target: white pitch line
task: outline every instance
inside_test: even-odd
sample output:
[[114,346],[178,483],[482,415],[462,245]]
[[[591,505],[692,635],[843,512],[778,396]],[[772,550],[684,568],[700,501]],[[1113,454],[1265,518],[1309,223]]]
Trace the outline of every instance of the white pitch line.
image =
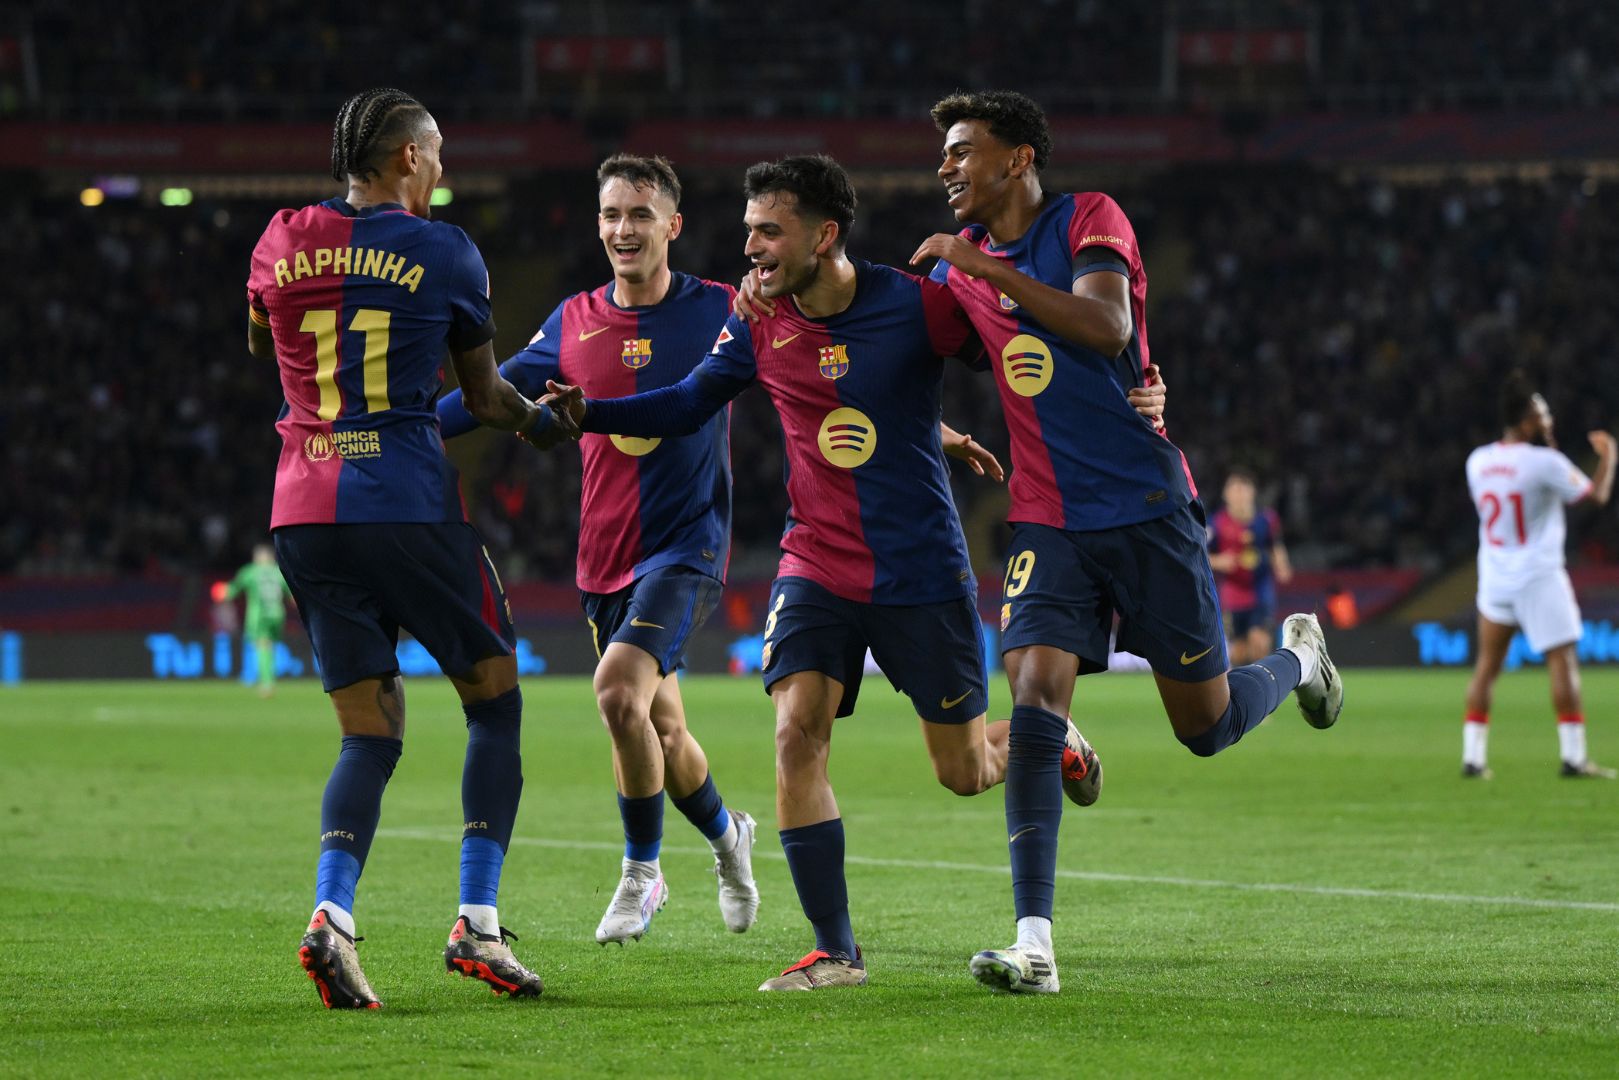
[[[1338,897],[1565,910],[1619,912],[1619,902],[1578,901],[1506,896],[1491,896],[1307,885],[1294,883],[1255,883],[1193,878],[1079,871],[1057,869],[1057,878],[1086,881]],[[846,863],[868,867],[1009,875],[1009,867],[930,860],[914,860],[845,855]],[[513,844],[565,850],[622,851],[622,842],[576,841],[519,836],[512,839]],[[377,836],[450,843],[460,840],[459,834],[426,829],[378,829]],[[663,852],[681,856],[712,856],[710,850],[664,845]],[[783,853],[757,849],[754,855],[785,862]]]

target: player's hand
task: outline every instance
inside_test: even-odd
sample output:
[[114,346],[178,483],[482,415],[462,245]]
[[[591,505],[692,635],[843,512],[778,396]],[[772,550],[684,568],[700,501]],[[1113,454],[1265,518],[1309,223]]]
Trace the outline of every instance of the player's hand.
[[737,294],[733,302],[733,314],[749,322],[757,322],[760,318],[773,316],[777,310],[775,302],[761,295],[756,270],[749,272],[739,284]]
[[535,404],[548,415],[548,421],[535,423],[527,430],[517,433],[519,438],[538,450],[548,450],[569,441],[577,441],[582,434],[577,424],[565,409],[557,409],[543,399]]
[[583,420],[586,408],[583,389],[578,386],[563,384],[553,380],[547,380],[548,393],[539,399],[538,404],[552,409],[555,414],[565,415],[575,431],[579,431],[579,426]]
[[1617,449],[1615,437],[1610,433],[1604,430],[1589,431],[1587,437],[1592,447],[1601,458],[1608,459],[1614,457]]
[[958,235],[938,233],[931,236],[920,245],[909,261],[910,265],[917,266],[929,258],[942,259],[968,276],[975,278],[983,278],[1000,266],[1002,261],[986,254],[976,245]]
[[1145,372],[1145,386],[1129,390],[1127,396],[1130,405],[1141,415],[1151,422],[1155,430],[1163,431],[1165,424],[1163,416],[1165,410],[1167,386],[1162,377],[1159,367],[1155,364],[1149,364]]
[[970,434],[956,432],[947,425],[940,423],[942,445],[946,453],[963,461],[976,473],[998,482],[1004,481],[1004,470],[995,455],[974,440]]

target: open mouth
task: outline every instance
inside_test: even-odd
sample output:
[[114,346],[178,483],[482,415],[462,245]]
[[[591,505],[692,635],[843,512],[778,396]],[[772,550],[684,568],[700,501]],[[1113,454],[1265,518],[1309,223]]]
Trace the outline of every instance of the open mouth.
[[754,265],[756,271],[761,285],[768,283],[774,278],[779,270],[779,263],[765,263],[755,262]]
[[950,205],[955,206],[968,189],[969,185],[965,182],[957,181],[946,185],[947,200]]
[[616,257],[622,261],[629,261],[638,256],[642,249],[640,243],[616,243],[611,245]]

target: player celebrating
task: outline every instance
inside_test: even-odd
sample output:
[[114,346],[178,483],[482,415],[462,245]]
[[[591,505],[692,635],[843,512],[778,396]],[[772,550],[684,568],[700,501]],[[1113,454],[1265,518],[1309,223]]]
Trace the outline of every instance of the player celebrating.
[[940,258],[932,273],[958,296],[990,355],[1011,436],[1013,542],[1002,596],[1003,652],[1014,699],[1006,793],[1018,933],[1015,945],[976,954],[970,969],[987,986],[1019,992],[1057,992],[1051,930],[1064,734],[1077,675],[1106,669],[1113,616],[1121,615],[1117,647],[1149,660],[1173,731],[1199,757],[1223,750],[1260,722],[1295,688],[1306,719],[1315,727],[1331,727],[1341,711],[1343,693],[1314,615],[1293,615],[1284,624],[1284,648],[1252,665],[1230,670],[1197,494],[1183,456],[1164,434],[1130,410],[1126,391],[1141,384],[1148,357],[1144,315],[1146,280],[1128,219],[1102,194],[1046,195],[1039,180],[1052,145],[1040,107],[1020,93],[955,94],[934,105],[932,116],[945,137],[940,176],[963,233],[934,235],[919,247],[911,262]]
[[332,143],[332,175],[348,184],[347,196],[275,215],[254,249],[248,286],[250,352],[278,362],[285,404],[276,426],[283,440],[273,502],[272,536],[343,732],[342,748],[323,796],[315,911],[298,954],[328,1008],[380,1008],[354,952],[353,897],[379,818],[382,794],[401,753],[406,713],[395,653],[398,628],[409,629],[448,674],[463,702],[469,734],[462,789],[461,906],[444,953],[446,967],[514,995],[539,995],[542,981],[514,958],[495,909],[499,878],[522,787],[519,737],[521,705],[509,612],[498,576],[462,509],[456,472],[444,455],[432,410],[447,346],[469,408],[485,424],[522,432],[545,416],[497,374],[487,272],[476,246],[455,226],[428,221],[431,195],[442,174],[440,131],[422,104],[398,90],[373,89],[349,98],[338,114]]
[[1292,578],[1291,564],[1281,537],[1280,520],[1272,509],[1256,507],[1256,483],[1250,474],[1240,469],[1229,473],[1223,491],[1223,507],[1213,515],[1209,529],[1210,563],[1219,580],[1219,597],[1225,620],[1230,662],[1238,665],[1254,662],[1269,654],[1272,650],[1276,583],[1287,584]]
[[[764,386],[782,420],[788,462],[789,521],[764,633],[764,679],[777,714],[777,818],[782,842],[803,910],[814,928],[817,947],[761,990],[805,990],[865,984],[867,974],[851,928],[844,870],[844,831],[827,772],[833,721],[854,711],[867,647],[889,678],[914,703],[937,777],[950,790],[969,796],[999,783],[1005,775],[1006,723],[985,725],[987,695],[974,584],[943,458],[944,450],[999,478],[999,464],[976,443],[938,424],[942,358],[966,351],[971,332],[947,291],[910,275],[847,257],[845,247],[856,200],[845,172],[831,159],[817,155],[755,165],[745,176],[747,244],[762,298],[792,297],[752,326],[739,316],[727,321],[709,357],[676,387],[623,400],[582,402],[575,387],[552,386],[583,429],[660,436],[692,431],[755,381]],[[1094,800],[1101,776],[1094,756],[1073,731],[1080,759],[1071,778],[1080,799]]]
[[[577,582],[599,660],[594,682],[598,708],[610,736],[625,845],[620,882],[595,934],[600,943],[641,938],[669,894],[659,864],[666,786],[680,812],[703,833],[714,851],[721,913],[728,930],[743,933],[755,920],[759,899],[750,864],[756,825],[747,813],[727,809],[713,783],[704,751],[687,729],[677,676],[686,643],[712,610],[719,596],[729,553],[731,505],[728,411],[716,413],[692,436],[664,440],[590,434],[581,440],[583,467]],[[578,385],[594,396],[621,396],[672,385],[702,360],[732,303],[733,288],[670,271],[667,248],[681,230],[679,179],[666,159],[615,155],[598,168],[599,235],[615,275],[609,285],[568,298],[552,312],[528,346],[501,366],[501,373],[528,396],[538,397],[552,379]],[[443,398],[437,410],[445,435],[456,436],[476,426],[456,391]]]
[[1598,455],[1597,475],[1591,480],[1556,448],[1553,417],[1543,396],[1534,392],[1522,372],[1513,372],[1503,386],[1501,400],[1502,438],[1472,451],[1465,464],[1469,490],[1479,516],[1477,660],[1466,694],[1462,776],[1488,780],[1486,745],[1492,694],[1515,630],[1520,626],[1533,650],[1544,655],[1557,722],[1563,777],[1615,779],[1616,770],[1600,767],[1588,759],[1576,647],[1583,634],[1583,624],[1565,565],[1565,505],[1588,498],[1601,507],[1611,498],[1615,472],[1616,443],[1607,431],[1589,431],[1587,438]]
[[246,609],[243,631],[243,642],[252,642],[255,649],[258,692],[262,698],[273,695],[275,680],[275,644],[282,640],[285,621],[284,597],[291,594],[276,563],[273,547],[268,543],[255,544],[252,561],[241,568],[225,589],[226,600],[233,600],[239,595],[246,595]]

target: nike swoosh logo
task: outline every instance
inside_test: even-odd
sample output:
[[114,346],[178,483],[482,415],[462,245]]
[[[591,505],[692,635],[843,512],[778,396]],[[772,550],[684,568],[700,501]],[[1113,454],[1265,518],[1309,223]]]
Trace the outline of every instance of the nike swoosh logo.
[[579,331],[578,340],[582,342],[599,334],[607,331],[611,327],[602,327],[590,332]]
[[971,692],[971,690],[953,699],[941,698],[940,707],[946,709],[952,708],[962,702]]
[[1194,656],[1188,656],[1184,651],[1180,659],[1180,665],[1186,666],[1191,664],[1202,658],[1212,651],[1213,645]]
[[780,349],[793,341],[803,333],[800,332],[785,338],[781,338],[777,339],[773,338],[772,343],[773,348]]
[[1010,837],[1009,843],[1014,843],[1022,836],[1038,829],[1038,825],[1032,825],[1020,830]]
[[642,620],[638,617],[634,617],[629,624],[633,627],[664,629],[662,625]]

